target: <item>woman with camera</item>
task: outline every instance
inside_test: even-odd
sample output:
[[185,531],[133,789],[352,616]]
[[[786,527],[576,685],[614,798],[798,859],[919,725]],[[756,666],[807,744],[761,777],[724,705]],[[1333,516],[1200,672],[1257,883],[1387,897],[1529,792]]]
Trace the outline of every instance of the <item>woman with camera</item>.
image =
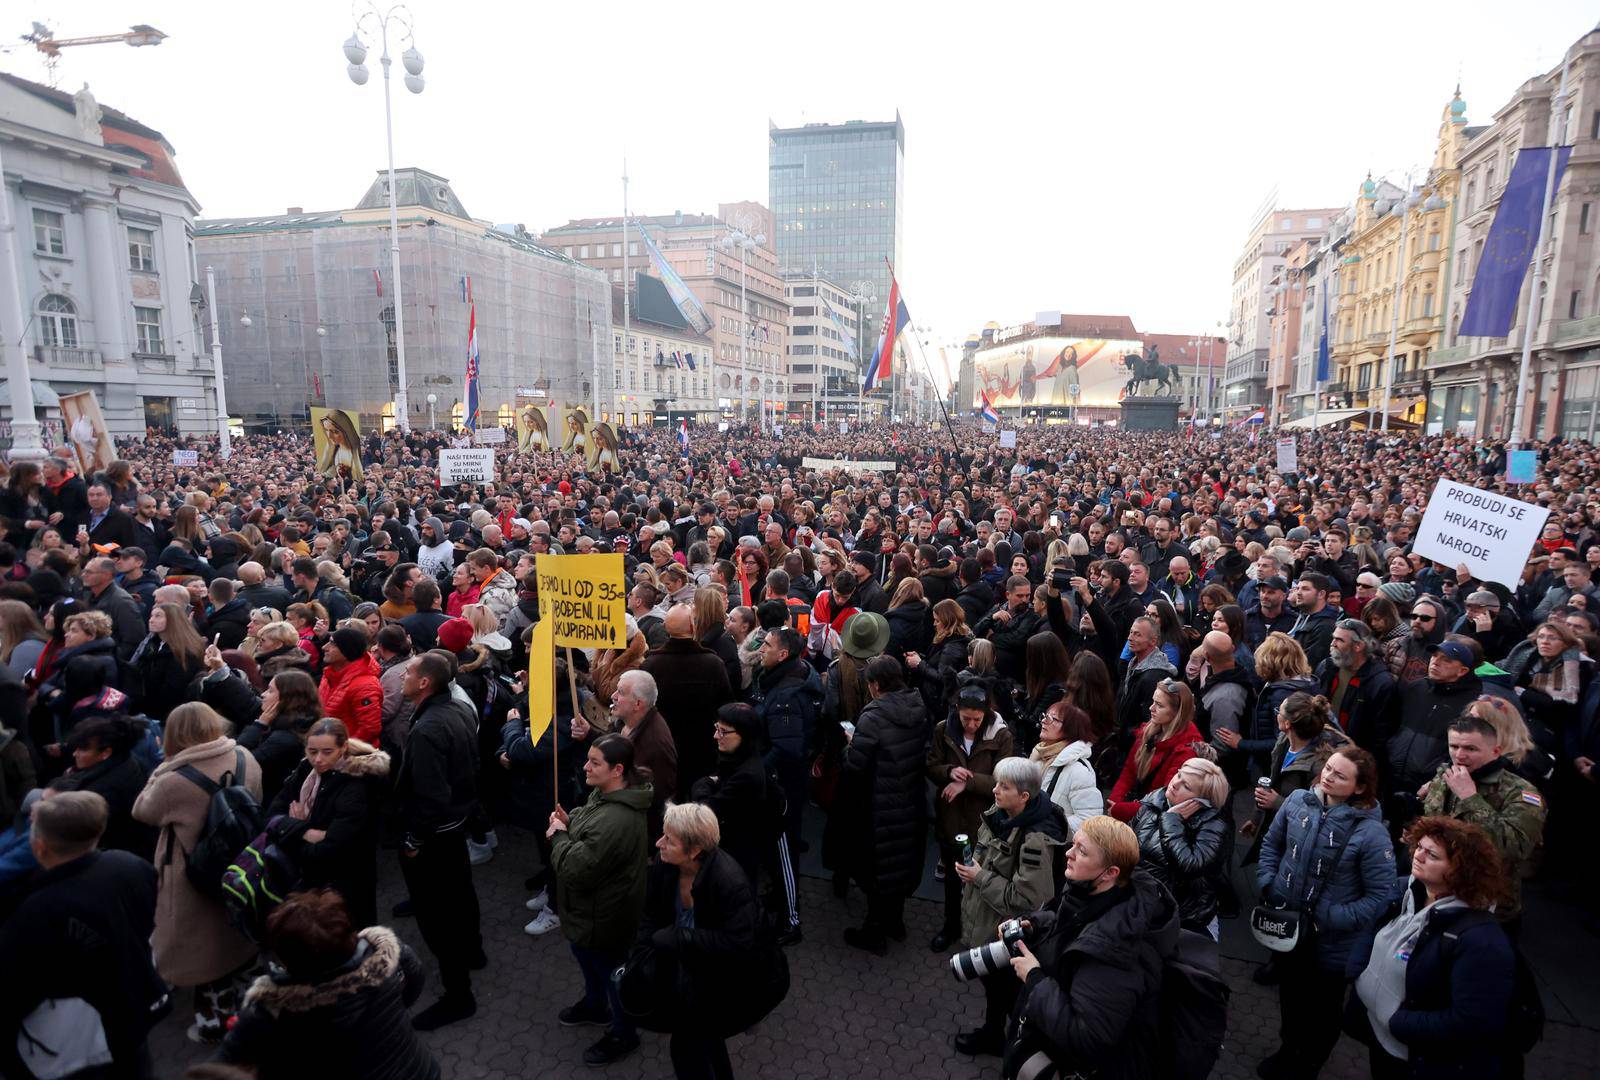
[[[1328,757],[1312,787],[1295,792],[1281,805],[1263,841],[1256,874],[1263,904],[1251,921],[1257,938],[1274,950],[1279,963],[1280,1048],[1258,1066],[1258,1075],[1269,1080],[1316,1076],[1337,1041],[1350,961],[1365,957],[1365,945],[1395,893],[1394,851],[1378,808],[1379,767],[1368,750],[1343,746]],[[1265,920],[1273,926],[1263,929],[1262,912],[1279,916]]]
[[[964,945],[974,951],[997,942],[996,925],[1042,907],[1052,899],[1069,840],[1049,799],[1041,797],[1042,770],[1038,764],[1022,757],[1005,757],[994,768],[993,805],[982,815],[970,860],[956,861],[953,872],[962,886],[961,917]],[[985,1022],[979,1029],[956,1036],[955,1048],[963,1054],[1000,1054],[1004,1048],[1005,1025],[1020,988],[1005,962],[1007,955],[988,952],[993,962],[980,971],[986,998]]]
[[1183,926],[1218,938],[1218,898],[1213,882],[1218,875],[1225,877],[1231,846],[1231,827],[1226,812],[1230,789],[1219,765],[1203,758],[1192,758],[1185,762],[1163,788],[1143,796],[1131,824],[1139,841],[1141,862],[1177,899]]
[[1135,870],[1140,858],[1137,838],[1130,826],[1102,814],[1084,822],[1066,853],[1065,887],[1056,902],[1022,919],[1023,939],[1016,943],[1010,967],[1022,984],[1015,1013],[1019,1019],[1006,1048],[1007,1061],[1018,1063],[1018,1074],[1049,1062],[1064,1076],[1075,1071],[1105,1080],[1154,1076],[1163,964],[1178,946],[1179,918],[1176,902],[1151,874]]
[[929,944],[933,952],[945,952],[961,934],[962,882],[955,868],[964,856],[956,837],[970,837],[979,832],[980,815],[991,805],[997,764],[1013,752],[1013,734],[997,713],[991,711],[989,691],[982,683],[970,683],[962,687],[956,696],[956,711],[935,729],[926,762],[927,775],[935,788],[935,831],[944,870],[944,926]]
[[1515,972],[1513,950],[1491,909],[1507,895],[1501,856],[1487,834],[1477,826],[1452,818],[1434,816],[1415,820],[1403,837],[1412,853],[1411,872],[1389,921],[1376,932],[1369,961],[1357,981],[1349,1012],[1357,1036],[1368,1045],[1371,1076],[1378,1080],[1443,1076],[1494,1078],[1521,1073],[1501,1056],[1515,1053],[1505,1038]]

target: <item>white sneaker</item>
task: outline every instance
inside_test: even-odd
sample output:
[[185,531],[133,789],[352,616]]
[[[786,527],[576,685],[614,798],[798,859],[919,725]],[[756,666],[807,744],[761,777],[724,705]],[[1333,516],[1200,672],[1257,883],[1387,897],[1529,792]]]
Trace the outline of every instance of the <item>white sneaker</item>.
[[548,888],[546,888],[525,902],[525,906],[527,910],[537,913],[543,911],[547,908],[549,900]]
[[493,858],[493,847],[488,844],[479,844],[469,839],[467,843],[469,850],[469,863],[474,866],[486,863]]
[[537,917],[524,927],[524,932],[530,935],[537,936],[559,928],[560,924],[559,917],[551,912],[547,908],[540,911]]

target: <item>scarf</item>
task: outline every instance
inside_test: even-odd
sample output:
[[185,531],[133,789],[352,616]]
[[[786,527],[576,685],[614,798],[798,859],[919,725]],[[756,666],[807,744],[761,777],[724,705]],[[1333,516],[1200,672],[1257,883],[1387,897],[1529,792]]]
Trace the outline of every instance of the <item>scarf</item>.
[[1029,760],[1039,764],[1043,768],[1048,769],[1058,755],[1068,744],[1067,740],[1063,739],[1058,741],[1037,743],[1030,755]]
[[1532,688],[1546,694],[1555,701],[1571,704],[1576,702],[1579,679],[1579,664],[1574,653],[1570,650],[1549,662],[1536,655],[1532,667],[1532,675],[1528,685]]
[[297,820],[304,821],[308,819],[320,788],[321,774],[314,769],[308,771],[308,775],[301,786],[299,797],[291,803],[289,810],[290,815]]

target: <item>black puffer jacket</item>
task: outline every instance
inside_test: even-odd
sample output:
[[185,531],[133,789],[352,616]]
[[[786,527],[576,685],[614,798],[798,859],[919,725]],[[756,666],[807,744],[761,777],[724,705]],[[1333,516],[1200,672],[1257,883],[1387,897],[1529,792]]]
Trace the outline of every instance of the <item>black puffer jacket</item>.
[[1414,793],[1422,784],[1432,780],[1438,768],[1447,758],[1447,733],[1451,722],[1461,715],[1482,691],[1482,681],[1474,674],[1470,673],[1452,683],[1440,684],[1431,679],[1419,680],[1403,688],[1400,697],[1401,722],[1388,744],[1388,778],[1391,792]]
[[716,847],[706,854],[691,886],[695,926],[680,928],[675,920],[680,868],[657,859],[649,868],[645,906],[638,936],[639,943],[651,943],[669,955],[678,969],[682,1025],[703,1024],[717,1037],[736,1035],[760,1017],[750,1012],[758,985],[752,982],[753,971],[766,969],[753,953],[770,962],[770,951],[756,946],[760,912],[748,877],[729,853]]
[[909,689],[888,693],[866,704],[857,719],[857,728],[844,757],[841,798],[846,800],[844,812],[858,822],[849,870],[865,887],[889,894],[909,894],[921,880],[927,830],[924,767],[932,728],[919,694]]
[[1180,929],[1177,905],[1168,891],[1143,869],[1136,869],[1127,885],[1093,897],[1080,907],[1067,891],[1050,909],[1027,916],[1034,925],[1034,950],[1042,965],[1027,978],[1014,1014],[1024,1019],[1061,1053],[1060,1064],[1070,1064],[1103,1080],[1131,1080],[1155,1075],[1154,1050],[1159,1022],[1159,996],[1165,960],[1176,950]]
[[361,931],[356,955],[328,977],[313,981],[295,981],[285,973],[259,977],[245,995],[244,1008],[223,1042],[217,1060],[255,1067],[261,1080],[298,1080],[310,1072],[355,1080],[434,1080],[442,1074],[436,1060],[412,1029],[407,1009],[420,996],[425,970],[411,949],[387,928],[373,927]]
[[[305,829],[321,829],[327,834],[319,843],[306,844],[298,830],[285,841],[285,849],[302,872],[297,888],[332,887],[344,896],[354,924],[366,926],[376,922],[376,856],[378,841],[379,807],[387,787],[390,765],[389,755],[353,738],[346,743],[346,757],[340,768],[324,772]],[[302,760],[282,783],[268,810],[268,818],[287,813],[310,772],[310,762]]]
[[1167,887],[1177,901],[1183,926],[1203,932],[1218,912],[1213,879],[1226,862],[1231,836],[1231,827],[1221,808],[1203,807],[1186,819],[1169,809],[1165,788],[1145,795],[1131,823],[1140,843],[1140,866]]

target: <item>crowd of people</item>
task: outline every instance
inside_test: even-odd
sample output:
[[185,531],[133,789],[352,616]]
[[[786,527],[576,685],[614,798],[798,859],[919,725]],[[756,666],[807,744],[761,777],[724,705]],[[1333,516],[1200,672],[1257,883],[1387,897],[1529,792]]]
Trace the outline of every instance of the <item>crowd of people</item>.
[[[794,864],[814,845],[839,899],[860,888],[866,913],[842,942],[877,956],[908,950],[905,905],[931,867],[944,892],[934,954],[963,953],[983,985],[982,1023],[954,1035],[958,1053],[1001,1056],[1007,1075],[1203,1075],[1227,1031],[1221,1015],[1176,1046],[1174,975],[1241,918],[1264,948],[1255,977],[1280,993],[1280,1047],[1257,1067],[1264,1079],[1316,1077],[1343,1031],[1363,1042],[1374,1077],[1518,1076],[1541,1014],[1518,951],[1524,878],[1577,883],[1592,863],[1600,734],[1600,461],[1589,444],[1541,444],[1537,484],[1507,485],[1504,447],[1448,436],[1328,430],[1300,435],[1296,474],[1274,468],[1271,443],[1242,431],[1149,433],[1044,425],[1021,428],[1014,449],[974,426],[818,428],[787,423],[778,434],[750,428],[624,431],[614,471],[556,452],[497,451],[493,481],[441,489],[435,464],[447,432],[368,434],[359,481],[314,475],[305,434],[249,435],[223,461],[210,440],[125,439],[108,469],[83,476],[71,449],[5,466],[0,496],[0,970],[29,976],[0,979],[0,1070],[9,1075],[150,1075],[147,1033],[174,1008],[193,1012],[188,1037],[264,1078],[301,1072],[308,1038],[347,1076],[430,1078],[440,1069],[418,1034],[474,1016],[473,973],[496,961],[472,879],[509,827],[533,834],[525,933],[565,938],[584,986],[559,1023],[604,1029],[583,1060],[604,1067],[636,1051],[642,1030],[666,1032],[678,1077],[731,1077],[728,1044],[778,1005],[789,986],[784,952],[805,940]],[[535,742],[526,717],[529,643],[539,617],[537,559],[598,551],[622,555],[626,642],[557,660],[555,723]],[[1430,491],[1444,477],[1546,506],[1549,521],[1518,582],[1485,581],[1414,548]],[[407,898],[379,911],[380,860],[393,858]],[[414,1014],[425,981],[416,944],[438,963],[439,994]],[[1597,926],[1591,890],[1571,889],[1576,917]]]

